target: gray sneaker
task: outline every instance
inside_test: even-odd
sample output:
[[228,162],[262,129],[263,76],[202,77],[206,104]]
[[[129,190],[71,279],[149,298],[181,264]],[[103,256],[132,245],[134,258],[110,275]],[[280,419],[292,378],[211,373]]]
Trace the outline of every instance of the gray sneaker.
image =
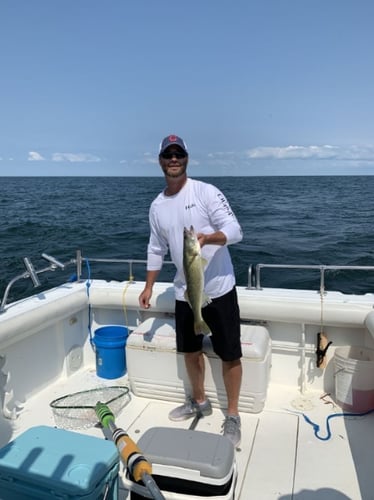
[[225,436],[233,443],[234,447],[239,446],[241,439],[241,421],[239,416],[227,415],[222,425],[223,435]]
[[199,404],[192,398],[189,396],[184,404],[170,411],[169,415],[169,419],[173,421],[182,421],[196,416],[200,411],[203,416],[207,416],[212,414],[212,409],[210,401],[208,399],[203,403]]

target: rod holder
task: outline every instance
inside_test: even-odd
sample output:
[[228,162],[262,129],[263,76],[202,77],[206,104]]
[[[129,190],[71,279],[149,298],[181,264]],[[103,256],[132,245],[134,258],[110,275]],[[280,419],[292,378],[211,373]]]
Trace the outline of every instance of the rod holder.
[[61,262],[59,261],[55,258],[45,253],[42,253],[42,257],[56,267],[63,269],[65,268],[65,265]]
[[41,284],[38,277],[33,265],[30,260],[26,257],[24,257],[24,264],[28,273],[29,273],[29,277],[30,277],[33,283],[34,287],[38,287],[42,285]]

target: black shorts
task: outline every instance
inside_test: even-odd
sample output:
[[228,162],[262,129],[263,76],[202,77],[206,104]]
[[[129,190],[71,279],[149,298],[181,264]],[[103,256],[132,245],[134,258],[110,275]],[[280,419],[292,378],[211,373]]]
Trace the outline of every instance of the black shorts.
[[[224,361],[234,361],[241,358],[242,354],[240,338],[240,316],[236,288],[234,287],[231,291],[224,295],[215,299],[202,309],[202,316],[212,331],[211,340],[214,352]],[[192,311],[188,303],[184,301],[176,300],[175,311],[177,352],[188,353],[197,352],[202,350],[203,335],[196,335],[194,331],[194,319]]]

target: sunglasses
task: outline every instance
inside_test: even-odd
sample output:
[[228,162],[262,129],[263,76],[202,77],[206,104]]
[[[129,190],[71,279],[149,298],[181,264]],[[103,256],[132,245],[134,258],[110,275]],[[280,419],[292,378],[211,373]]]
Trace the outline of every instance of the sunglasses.
[[183,152],[165,152],[161,154],[161,158],[168,160],[172,159],[174,157],[178,159],[183,159],[187,157],[187,154]]

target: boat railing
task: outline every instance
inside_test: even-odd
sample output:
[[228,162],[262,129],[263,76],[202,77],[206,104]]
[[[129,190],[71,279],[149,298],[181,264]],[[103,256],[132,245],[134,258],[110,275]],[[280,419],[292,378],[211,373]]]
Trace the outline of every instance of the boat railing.
[[261,290],[261,270],[266,268],[269,269],[285,269],[294,270],[298,269],[315,270],[319,270],[320,278],[318,293],[325,293],[325,275],[327,271],[340,271],[344,270],[361,271],[374,271],[374,266],[357,266],[335,265],[311,265],[269,264],[257,263],[259,264],[249,266],[248,273],[248,288],[251,289]]
[[[38,275],[50,271],[54,271],[57,269],[64,269],[69,266],[74,265],[76,269],[75,281],[80,281],[82,278],[82,268],[85,263],[87,267],[92,263],[127,264],[129,275],[128,282],[134,282],[134,272],[133,271],[134,265],[140,265],[145,266],[147,261],[142,259],[125,259],[103,258],[91,258],[82,256],[81,250],[77,250],[75,258],[70,259],[66,262],[62,262],[51,256],[44,253],[41,255],[50,265],[36,270],[28,257],[23,258],[26,271],[10,280],[5,290],[0,306],[0,314],[5,312],[8,298],[11,287],[20,279],[31,279],[35,288],[41,285]],[[374,266],[356,266],[334,265],[315,265],[269,264],[259,263],[255,265],[251,264],[248,269],[248,289],[262,290],[261,281],[261,272],[263,269],[316,270],[320,272],[320,279],[318,293],[325,294],[325,272],[332,271],[350,270],[355,271],[374,271]],[[173,261],[164,261],[164,264],[171,265]]]
[[13,285],[18,281],[22,279],[26,279],[31,278],[34,288],[41,286],[41,284],[38,275],[47,272],[54,271],[57,269],[65,269],[68,265],[76,263],[76,259],[72,259],[67,262],[63,263],[51,256],[43,252],[42,257],[49,262],[48,266],[36,270],[31,261],[28,257],[23,257],[24,264],[26,271],[10,280],[5,289],[0,305],[0,314],[5,312],[5,308],[10,291]]
[[[133,269],[135,265],[139,264],[145,266],[148,261],[141,259],[125,259],[103,258],[97,258],[83,257],[81,251],[77,249],[75,258],[73,258],[65,262],[62,262],[47,254],[43,253],[42,257],[49,262],[48,266],[36,269],[29,258],[25,257],[23,259],[26,271],[10,280],[5,289],[0,305],[0,314],[5,312],[10,291],[13,285],[18,281],[22,279],[31,279],[32,283],[35,288],[41,286],[41,285],[38,275],[50,271],[55,271],[57,268],[63,270],[70,266],[74,265],[76,268],[76,272],[74,276],[70,281],[80,281],[82,278],[82,271],[84,263],[89,268],[91,263],[127,264],[129,272],[129,281],[134,283],[134,274]],[[164,264],[173,264],[172,261],[164,261]]]

